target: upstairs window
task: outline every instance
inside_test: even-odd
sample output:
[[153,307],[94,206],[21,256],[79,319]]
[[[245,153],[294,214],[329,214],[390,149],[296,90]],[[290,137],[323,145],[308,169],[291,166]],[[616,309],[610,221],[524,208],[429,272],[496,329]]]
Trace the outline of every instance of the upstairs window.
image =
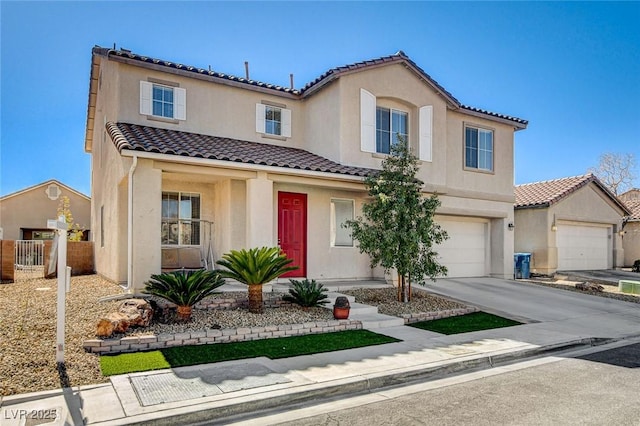
[[287,137],[291,137],[291,110],[282,107],[260,103],[256,104],[256,132],[268,135]]
[[200,245],[200,194],[177,192],[162,192],[162,215],[161,236],[163,245]]
[[389,154],[391,146],[397,144],[400,136],[408,142],[408,113],[401,111],[387,108],[377,107],[376,110],[376,152],[381,153]]
[[282,133],[282,112],[281,108],[269,106],[265,106],[265,133],[280,136]]
[[476,169],[486,171],[493,171],[493,131],[474,127],[465,127],[465,168],[470,169]]
[[[362,88],[360,88],[360,148],[362,152],[373,153],[390,153],[390,148],[398,139],[399,134],[408,139],[408,112],[386,108],[378,107],[378,101],[375,95]],[[433,116],[433,105],[425,105],[418,108],[417,121],[418,141],[413,147],[417,146],[420,161],[432,162]]]
[[152,112],[154,116],[169,118],[174,118],[174,91],[172,87],[169,87],[153,84],[152,95],[153,95],[152,104]]
[[146,81],[140,81],[140,114],[163,119],[176,120],[186,120],[186,90],[182,88],[173,86]]

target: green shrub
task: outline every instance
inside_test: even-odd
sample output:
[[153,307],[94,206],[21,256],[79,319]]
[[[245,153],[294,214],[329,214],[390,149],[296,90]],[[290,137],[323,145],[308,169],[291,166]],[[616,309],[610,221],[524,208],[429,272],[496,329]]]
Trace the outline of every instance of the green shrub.
[[303,307],[319,307],[330,302],[327,299],[327,289],[320,283],[318,283],[314,280],[309,281],[308,279],[301,281],[291,279],[290,281],[293,286],[288,295],[283,296],[283,300],[297,304]]
[[216,289],[225,284],[224,280],[217,271],[199,270],[195,271],[177,271],[166,273],[152,275],[150,281],[147,282],[143,293],[160,297],[173,303],[178,305],[178,315],[180,319],[186,320],[190,319],[191,313],[191,307],[206,297],[212,295]]

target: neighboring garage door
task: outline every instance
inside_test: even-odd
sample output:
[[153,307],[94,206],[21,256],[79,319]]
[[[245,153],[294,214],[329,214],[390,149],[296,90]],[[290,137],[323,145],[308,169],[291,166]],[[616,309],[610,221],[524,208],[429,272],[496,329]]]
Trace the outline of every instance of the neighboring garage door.
[[470,221],[440,218],[436,217],[435,219],[447,232],[450,238],[435,248],[439,255],[441,264],[445,265],[448,269],[448,277],[475,277],[487,275],[487,234],[488,222],[484,221]]
[[612,267],[612,260],[609,238],[611,227],[561,224],[557,228],[558,270],[574,270],[607,269]]

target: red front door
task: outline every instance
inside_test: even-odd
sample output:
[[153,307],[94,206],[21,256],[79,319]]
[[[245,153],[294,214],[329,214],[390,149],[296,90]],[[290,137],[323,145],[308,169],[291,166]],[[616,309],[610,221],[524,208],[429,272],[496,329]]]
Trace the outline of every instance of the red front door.
[[278,192],[278,238],[280,247],[288,257],[294,260],[291,265],[298,266],[299,269],[286,273],[283,277],[306,277],[306,254],[307,232],[307,195],[298,193]]

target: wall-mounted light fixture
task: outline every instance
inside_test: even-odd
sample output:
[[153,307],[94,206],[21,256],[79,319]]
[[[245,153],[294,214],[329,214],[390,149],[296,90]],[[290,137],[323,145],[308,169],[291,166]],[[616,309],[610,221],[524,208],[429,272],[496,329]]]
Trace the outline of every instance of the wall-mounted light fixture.
[[556,218],[554,213],[553,221],[551,227],[551,231],[557,231]]
[[508,225],[508,229],[511,231],[513,231],[515,227],[515,226],[513,222],[509,222]]

